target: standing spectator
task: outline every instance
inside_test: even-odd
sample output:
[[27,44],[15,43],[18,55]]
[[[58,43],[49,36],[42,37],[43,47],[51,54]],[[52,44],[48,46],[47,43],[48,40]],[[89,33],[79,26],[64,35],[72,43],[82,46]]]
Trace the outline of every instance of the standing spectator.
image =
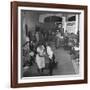
[[59,48],[60,44],[61,34],[59,30],[57,30],[56,35],[56,46],[55,44],[56,48]]
[[64,38],[64,48],[67,49],[68,47],[69,38],[68,37],[68,33],[69,32],[65,31]]
[[35,36],[36,42],[36,46],[39,44],[40,40],[40,35],[39,31],[36,31]]
[[36,32],[35,36],[36,38],[36,42],[39,42],[39,32]]

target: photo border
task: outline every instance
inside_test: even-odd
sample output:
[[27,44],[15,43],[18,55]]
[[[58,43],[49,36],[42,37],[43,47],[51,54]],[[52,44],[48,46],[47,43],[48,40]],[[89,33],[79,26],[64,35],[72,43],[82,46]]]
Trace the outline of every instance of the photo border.
[[[88,74],[87,69],[87,17],[88,19],[87,14],[87,6],[79,5],[72,5],[60,4],[44,3],[40,3],[24,2],[18,2],[14,1],[12,2],[11,3],[11,86],[12,88],[21,87],[31,87],[42,86],[46,86],[59,85],[74,84],[87,83],[87,72]],[[34,7],[45,8],[49,8],[64,9],[68,9],[83,10],[84,12],[84,79],[82,80],[74,80],[58,81],[54,81],[42,82],[26,83],[18,83],[18,7],[21,7],[19,6],[26,7]]]

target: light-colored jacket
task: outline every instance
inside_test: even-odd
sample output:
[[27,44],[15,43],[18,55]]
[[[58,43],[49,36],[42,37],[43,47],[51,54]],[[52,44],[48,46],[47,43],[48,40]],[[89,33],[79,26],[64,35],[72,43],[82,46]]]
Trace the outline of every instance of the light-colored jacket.
[[53,55],[53,52],[50,46],[47,46],[46,49],[47,49],[47,53],[50,59],[52,59]]

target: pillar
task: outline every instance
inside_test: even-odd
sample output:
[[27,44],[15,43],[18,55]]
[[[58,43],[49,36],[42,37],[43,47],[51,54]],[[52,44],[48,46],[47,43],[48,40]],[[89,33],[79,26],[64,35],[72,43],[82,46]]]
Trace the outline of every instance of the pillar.
[[75,28],[75,34],[77,34],[77,32],[79,29],[79,16],[80,15],[76,14],[76,18],[75,25],[76,23]]
[[66,30],[66,17],[64,15],[62,18],[62,28],[64,28],[64,33]]

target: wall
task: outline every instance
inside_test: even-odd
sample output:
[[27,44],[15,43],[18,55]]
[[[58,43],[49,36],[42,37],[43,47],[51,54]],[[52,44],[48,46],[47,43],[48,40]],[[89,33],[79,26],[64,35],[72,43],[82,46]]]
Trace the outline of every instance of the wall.
[[[10,44],[10,1],[12,0],[1,0],[0,3],[0,13],[1,11],[0,16],[0,90],[14,90],[10,88],[10,47],[11,49]],[[89,78],[88,82],[89,82],[88,84],[84,84],[72,85],[67,85],[55,86],[41,87],[29,88],[13,89],[16,90],[79,90],[77,89],[84,90],[90,90],[90,70],[87,71],[89,71],[88,74]],[[58,3],[71,4],[75,4],[88,5],[89,7],[87,8],[89,8],[88,12],[88,16],[90,16],[90,4],[90,0],[31,0],[29,1],[34,1],[34,2],[36,1],[41,2],[39,1],[43,2],[52,3],[50,2],[54,3]],[[88,25],[88,38],[90,38],[90,25]],[[90,17],[88,17],[88,23],[90,23]],[[90,40],[88,40],[88,46],[90,46]],[[90,53],[90,47],[88,47],[88,53]],[[88,58],[90,59],[90,55],[88,55]],[[90,64],[90,61],[89,59],[88,62]],[[90,65],[89,66],[88,64],[88,68],[90,68]],[[24,0],[20,0],[22,1]]]
[[23,38],[23,43],[26,43],[24,41],[28,41],[26,39],[26,30],[25,26],[27,25],[27,30],[30,31],[35,31],[36,27],[37,23],[38,25],[39,19],[39,14],[36,13],[38,12],[34,12],[24,11],[25,10],[21,11],[21,23],[22,33],[24,37],[21,38]]
[[25,24],[27,24],[29,30],[35,30],[35,26],[36,26],[39,20],[39,14],[38,14],[35,12],[31,12],[25,11],[27,12],[22,11],[23,24],[24,27],[22,28],[25,29]]

